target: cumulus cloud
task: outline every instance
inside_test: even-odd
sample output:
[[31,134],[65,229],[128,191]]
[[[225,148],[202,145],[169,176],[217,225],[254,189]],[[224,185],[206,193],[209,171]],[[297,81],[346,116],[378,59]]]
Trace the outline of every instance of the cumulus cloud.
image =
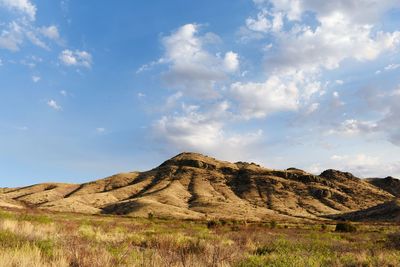
[[16,11],[17,15],[12,17],[12,19],[7,22],[0,23],[0,48],[6,49],[12,51],[18,51],[24,42],[27,41],[41,48],[49,50],[49,44],[43,40],[46,38],[51,41],[60,41],[60,36],[57,27],[53,25],[45,27],[37,27],[35,22],[36,10],[37,12],[36,6],[27,0],[0,0],[0,6],[9,10]]
[[[158,65],[168,66],[162,76],[169,88],[174,88],[178,93],[170,96],[165,102],[173,109],[180,103],[186,102],[184,111],[177,111],[167,114],[153,124],[153,130],[159,139],[174,147],[209,153],[220,150],[249,151],[248,147],[262,140],[263,134],[259,132],[236,134],[230,128],[235,123],[253,123],[248,120],[262,119],[279,112],[297,113],[284,118],[302,121],[309,120],[315,128],[308,130],[321,133],[334,127],[329,133],[338,135],[342,138],[364,134],[378,134],[384,131],[392,143],[400,141],[400,132],[392,125],[400,125],[396,115],[400,113],[398,105],[394,102],[379,110],[380,118],[363,117],[350,107],[355,101],[348,99],[349,93],[344,91],[353,81],[353,77],[344,77],[336,76],[341,71],[332,72],[343,65],[355,62],[371,62],[386,54],[396,52],[400,42],[400,31],[386,31],[379,21],[384,13],[400,4],[396,1],[349,0],[329,1],[301,0],[253,0],[257,7],[255,14],[247,17],[239,31],[241,40],[258,42],[263,64],[259,72],[255,68],[244,69],[244,65],[239,61],[249,60],[231,51],[218,53],[212,50],[220,40],[214,34],[202,34],[198,24],[186,24],[162,39],[162,44],[166,53],[159,59],[142,67],[140,71],[146,70]],[[213,116],[211,111],[216,103],[225,103],[222,116]],[[386,70],[393,70],[399,67],[394,64],[387,65]],[[368,158],[358,157],[359,161],[363,160],[368,163]],[[322,134],[320,138],[333,138],[327,136]],[[237,143],[227,140],[239,140]],[[247,144],[241,147],[240,142]],[[335,75],[326,76],[330,72]],[[240,72],[247,74],[241,76]]]
[[231,93],[238,103],[241,116],[248,118],[259,118],[264,117],[274,112],[289,110],[295,110],[298,108],[299,100],[299,94],[298,89],[295,83],[282,81],[278,76],[273,76],[263,83],[242,83],[238,82],[231,85]]
[[35,20],[36,13],[37,9],[35,5],[30,2],[32,1],[26,0],[0,0],[0,7],[2,6],[15,11],[19,12],[25,15],[31,20]]
[[226,53],[224,59],[224,63],[223,61],[226,70],[229,72],[233,72],[237,70],[238,70],[239,66],[239,59],[238,54],[231,51],[230,51]]
[[47,100],[47,105],[55,110],[59,111],[60,110],[63,108],[54,100],[52,99],[48,101]]
[[[372,0],[350,0],[328,1],[302,0],[275,0],[265,1],[254,1],[261,11],[257,14],[257,19],[249,18],[245,21],[248,30],[272,34],[279,48],[267,56],[266,64],[273,69],[295,68],[313,72],[318,71],[322,68],[327,69],[337,68],[344,59],[355,59],[361,61],[371,60],[375,59],[383,52],[394,49],[400,42],[400,31],[388,32],[381,31],[374,25],[384,13],[392,8],[400,7],[400,2],[393,0],[376,1]],[[305,12],[313,12],[318,25],[313,25],[302,19]]]
[[[336,1],[332,2],[307,0],[256,0],[255,3],[260,10],[256,18],[250,16],[245,22],[247,30],[270,35],[274,43],[273,47],[269,37],[265,57],[266,77],[264,82],[256,82],[238,83],[231,86],[241,108],[246,116],[258,118],[266,116],[276,111],[297,110],[311,114],[310,109],[306,108],[315,97],[323,94],[324,85],[320,79],[322,72],[337,69],[344,60],[371,61],[376,59],[383,53],[395,50],[400,43],[400,31],[388,32],[381,31],[375,27],[374,22],[387,10],[397,5],[394,1],[382,1],[385,3],[377,3],[366,0],[361,3],[353,1]],[[339,92],[333,94],[332,104],[337,108],[345,104],[339,97]],[[318,24],[314,25],[307,20],[303,19],[303,13],[311,11]],[[337,85],[343,85],[343,80],[337,80]],[[267,85],[274,81],[273,88]]]
[[279,52],[268,56],[267,61],[271,68],[280,69],[296,68],[306,70],[310,72],[319,71],[321,68],[331,70],[339,67],[339,64],[346,59],[354,59],[360,61],[374,60],[383,52],[392,50],[397,47],[400,42],[400,32],[387,33],[383,32],[373,33],[373,28],[369,25],[365,25],[353,24],[351,20],[340,13],[335,13],[327,17],[318,18],[321,25],[314,30],[307,26],[296,27],[288,32],[281,32],[277,37],[279,44]]
[[223,58],[219,57],[219,53],[213,53],[205,47],[220,42],[220,38],[216,35],[212,33],[199,34],[200,25],[195,24],[185,24],[169,35],[162,38],[162,42],[165,52],[162,58],[148,64],[143,65],[137,72],[138,73],[151,68],[156,65],[168,65],[168,71],[164,73],[163,77],[168,86],[172,87],[186,94],[202,98],[211,98],[219,96],[215,88],[216,83],[220,82],[226,79],[228,74],[235,71],[239,68],[239,56],[232,51],[227,52]]
[[380,177],[385,176],[389,174],[395,175],[400,174],[400,161],[396,161],[388,162],[380,157],[367,155],[360,153],[362,154],[348,155],[332,155],[331,160],[332,167],[340,168],[342,170],[351,172],[357,176],[364,178],[369,177]]
[[220,118],[228,107],[227,103],[223,102],[214,107],[212,111],[208,112],[200,112],[198,106],[185,106],[183,114],[168,116],[164,116],[159,120],[154,123],[153,128],[157,138],[171,146],[179,151],[196,151],[204,153],[210,153],[216,156],[231,160],[237,160],[242,159],[253,154],[257,145],[260,141],[263,134],[261,130],[253,132],[241,134],[224,130],[224,124]]
[[267,14],[265,10],[262,10],[264,11],[258,13],[256,18],[254,18],[250,17],[246,19],[246,27],[253,31],[266,33],[267,32],[269,31],[272,26],[272,24],[268,18],[267,19]]
[[66,49],[61,52],[59,56],[61,63],[67,66],[73,66],[91,68],[92,62],[92,58],[91,54],[85,51],[83,51],[77,50],[73,51]]

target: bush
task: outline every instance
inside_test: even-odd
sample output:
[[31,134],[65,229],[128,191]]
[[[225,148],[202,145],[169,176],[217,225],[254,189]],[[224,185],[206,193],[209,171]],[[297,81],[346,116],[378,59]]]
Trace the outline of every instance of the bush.
[[259,255],[260,256],[269,254],[275,251],[276,249],[274,247],[262,246],[263,247],[258,247],[254,252],[255,255]]
[[346,222],[341,222],[337,223],[335,230],[337,232],[356,232],[357,230],[356,226],[353,225],[353,224]]
[[273,221],[270,222],[270,228],[273,229],[277,227],[277,222],[273,220]]
[[154,216],[153,212],[149,212],[148,215],[148,219],[152,220],[153,218],[154,220]]
[[221,225],[221,222],[217,220],[209,220],[211,221],[207,221],[207,228],[213,228],[217,227]]
[[321,230],[324,231],[328,230],[327,229],[327,225],[326,224],[322,224],[321,226]]
[[400,249],[400,232],[396,232],[387,235],[387,243],[388,247],[394,248],[396,249]]

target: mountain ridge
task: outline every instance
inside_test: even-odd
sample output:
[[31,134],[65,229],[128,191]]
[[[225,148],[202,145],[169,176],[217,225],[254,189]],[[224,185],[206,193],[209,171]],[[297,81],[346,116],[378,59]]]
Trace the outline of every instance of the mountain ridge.
[[356,177],[350,173],[329,169],[317,176],[292,167],[285,170],[268,169],[254,163],[238,162],[234,163],[223,161],[197,153],[183,152],[165,161],[157,167],[148,171],[119,173],[105,178],[81,184],[47,183],[17,188],[0,188],[0,207],[23,209],[27,207],[63,212],[74,212],[94,214],[108,214],[138,216],[146,216],[150,213],[162,217],[187,218],[193,219],[226,218],[249,220],[292,219],[320,219],[328,216],[349,213],[367,209],[391,201],[399,196],[396,192],[388,190],[388,182],[397,183],[398,179],[388,181],[364,180]]

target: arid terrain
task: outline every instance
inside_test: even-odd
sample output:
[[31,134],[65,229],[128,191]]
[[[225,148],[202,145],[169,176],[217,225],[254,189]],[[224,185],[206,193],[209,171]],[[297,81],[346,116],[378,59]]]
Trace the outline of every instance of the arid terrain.
[[[82,184],[69,184],[51,183],[41,184],[20,188],[0,188],[0,206],[12,208],[34,208],[52,211],[85,213],[86,214],[104,214],[127,215],[137,217],[147,217],[150,212],[154,217],[165,218],[196,219],[230,219],[250,221],[316,219],[327,218],[371,208],[375,206],[379,209],[389,206],[398,205],[393,200],[399,195],[400,181],[390,177],[383,179],[359,179],[351,174],[334,170],[326,170],[317,176],[295,168],[284,170],[268,169],[255,164],[242,162],[232,163],[221,161],[197,153],[182,153],[166,161],[159,166],[149,171],[141,172],[120,173],[104,179]],[[382,217],[373,217],[378,220],[397,220],[397,216],[386,214]]]
[[382,178],[360,179],[349,173],[328,169],[317,176],[295,168],[284,170],[267,169],[256,164],[243,162],[231,163],[194,153],[182,153],[168,160],[150,171],[122,173],[84,184],[45,183],[19,188],[0,188],[0,266],[209,266],[398,266],[400,261],[400,233],[397,225],[400,220],[400,205],[397,199],[400,191],[400,181],[392,177]]

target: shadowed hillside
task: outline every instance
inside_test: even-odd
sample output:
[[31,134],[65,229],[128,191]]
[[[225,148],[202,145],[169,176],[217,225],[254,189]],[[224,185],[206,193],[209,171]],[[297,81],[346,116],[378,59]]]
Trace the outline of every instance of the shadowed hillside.
[[354,221],[371,221],[396,222],[400,222],[400,204],[399,200],[394,200],[387,202],[383,203],[376,206],[361,210],[347,213],[344,214],[328,216],[329,217],[335,219]]
[[389,176],[390,177],[382,178],[371,178],[366,180],[373,185],[382,189],[383,190],[388,192],[393,195],[397,197],[400,197],[400,180]]
[[110,214],[140,216],[147,216],[150,212],[156,216],[199,219],[210,218],[228,218],[254,220],[300,218],[316,218],[320,216],[351,212],[372,207],[393,199],[393,193],[382,186],[376,186],[374,182],[359,179],[351,174],[334,170],[326,170],[318,176],[293,168],[285,170],[274,170],[243,162],[232,163],[221,161],[197,153],[182,153],[166,161],[158,167],[145,172],[120,173],[107,178],[83,184],[64,184],[56,183],[40,184],[22,188],[0,189],[0,206],[14,208],[33,207],[55,211],[87,213],[92,214]]

